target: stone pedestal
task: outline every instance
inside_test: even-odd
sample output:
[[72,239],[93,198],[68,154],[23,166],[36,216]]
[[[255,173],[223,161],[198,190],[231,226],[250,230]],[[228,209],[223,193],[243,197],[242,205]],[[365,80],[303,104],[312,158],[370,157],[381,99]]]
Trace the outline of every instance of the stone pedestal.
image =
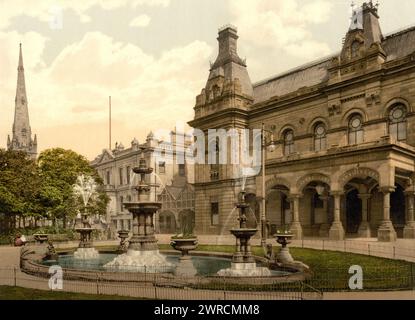
[[394,229],[392,222],[390,220],[388,221],[383,221],[381,225],[378,230],[378,241],[383,242],[395,242],[397,238],[397,235],[395,230]]
[[329,231],[329,239],[332,240],[344,240],[345,236],[345,232],[343,226],[341,222],[333,222],[333,223]]
[[358,231],[358,236],[361,238],[370,238],[371,236],[371,232],[369,223],[367,221],[363,221],[360,225]]
[[415,221],[411,221],[413,222],[408,222],[404,228],[403,233],[403,238],[406,239],[415,239]]
[[294,222],[291,224],[290,231],[293,235],[293,239],[297,240],[301,240],[303,237],[303,232],[302,227],[300,222]]
[[188,256],[184,256],[180,257],[179,263],[176,268],[174,272],[175,275],[181,277],[192,277],[196,276],[197,272],[197,271],[194,266],[190,256],[186,255]]
[[329,236],[330,224],[325,223],[320,226],[319,232],[319,236],[325,238]]
[[288,247],[282,247],[276,257],[278,262],[285,264],[293,263],[294,261],[294,260],[289,251]]
[[293,221],[290,227],[290,231],[293,235],[293,239],[300,240],[303,238],[303,232],[299,216],[300,215],[299,211],[299,207],[300,203],[299,203],[301,196],[299,195],[293,195],[291,199],[292,203],[292,209]]

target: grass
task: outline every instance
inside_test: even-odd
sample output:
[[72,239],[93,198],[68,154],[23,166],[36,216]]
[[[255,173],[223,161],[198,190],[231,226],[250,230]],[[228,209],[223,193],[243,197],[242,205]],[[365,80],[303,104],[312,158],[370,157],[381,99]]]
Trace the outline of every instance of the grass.
[[0,286],[0,300],[138,300],[134,298],[112,295],[101,295],[91,294],[75,293],[56,291],[48,291],[32,289],[18,287],[4,286]]

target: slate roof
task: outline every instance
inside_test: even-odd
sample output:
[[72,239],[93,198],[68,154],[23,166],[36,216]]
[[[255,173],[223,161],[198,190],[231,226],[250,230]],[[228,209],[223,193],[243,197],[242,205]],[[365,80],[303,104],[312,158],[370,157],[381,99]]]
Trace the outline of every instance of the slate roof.
[[[331,60],[340,54],[337,53],[328,57],[312,62],[259,82],[254,84],[254,97],[255,103],[263,102],[275,96],[282,96],[294,92],[303,87],[309,87],[324,83],[328,80],[328,69]],[[415,26],[385,36],[382,42],[382,46],[387,55],[387,61],[399,59],[411,54],[415,51]]]

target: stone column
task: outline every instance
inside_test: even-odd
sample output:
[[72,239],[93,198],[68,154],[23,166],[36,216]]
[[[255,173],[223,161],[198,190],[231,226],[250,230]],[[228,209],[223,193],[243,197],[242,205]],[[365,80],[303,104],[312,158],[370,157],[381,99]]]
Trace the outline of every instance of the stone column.
[[341,210],[341,197],[343,194],[343,192],[334,192],[330,193],[334,196],[335,205],[334,216],[334,220],[329,231],[329,236],[330,240],[344,240],[345,236],[345,232],[340,218]]
[[291,198],[291,207],[293,219],[290,229],[294,236],[293,239],[294,239],[298,240],[303,238],[303,233],[301,224],[300,219],[300,215],[299,208],[301,195],[292,195]]
[[382,242],[392,242],[396,241],[397,237],[396,231],[395,231],[392,223],[390,219],[390,194],[395,191],[395,187],[382,187],[380,189],[384,196],[383,203],[383,219],[380,226],[378,230],[378,240]]
[[358,230],[358,234],[360,238],[369,238],[371,237],[371,233],[369,221],[368,210],[368,202],[371,197],[371,194],[359,194],[358,196],[360,200],[361,198],[362,204],[362,221],[360,225]]
[[403,233],[403,237],[406,239],[415,239],[415,222],[414,209],[415,195],[413,191],[409,192],[406,192],[407,205],[406,216],[406,224]]

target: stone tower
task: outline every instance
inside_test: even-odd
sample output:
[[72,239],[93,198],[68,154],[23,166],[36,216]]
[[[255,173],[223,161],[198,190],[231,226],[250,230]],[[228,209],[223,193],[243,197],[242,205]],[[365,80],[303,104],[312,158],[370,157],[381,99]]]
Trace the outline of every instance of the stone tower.
[[195,194],[196,200],[195,209],[197,213],[195,219],[196,233],[211,234],[218,234],[223,230],[228,230],[236,217],[229,217],[237,200],[237,187],[240,181],[239,166],[232,163],[231,158],[231,152],[226,152],[224,146],[236,153],[240,152],[230,144],[230,138],[219,139],[209,136],[209,131],[223,129],[229,132],[233,130],[240,132],[248,127],[248,112],[253,102],[253,87],[250,79],[245,61],[238,56],[237,49],[238,36],[236,27],[229,25],[219,29],[218,42],[218,55],[216,61],[211,66],[209,75],[206,85],[196,99],[195,114],[194,119],[189,123],[192,127],[204,132],[207,149],[208,149],[205,164],[195,164],[195,176],[198,181],[195,185]]
[[15,111],[12,135],[12,139],[8,136],[7,146],[9,150],[23,151],[28,153],[31,158],[35,159],[37,155],[37,139],[36,134],[33,140],[31,130],[29,119],[28,104],[26,92],[24,69],[23,63],[22,48],[21,43],[20,45],[18,71],[17,85],[15,101]]

